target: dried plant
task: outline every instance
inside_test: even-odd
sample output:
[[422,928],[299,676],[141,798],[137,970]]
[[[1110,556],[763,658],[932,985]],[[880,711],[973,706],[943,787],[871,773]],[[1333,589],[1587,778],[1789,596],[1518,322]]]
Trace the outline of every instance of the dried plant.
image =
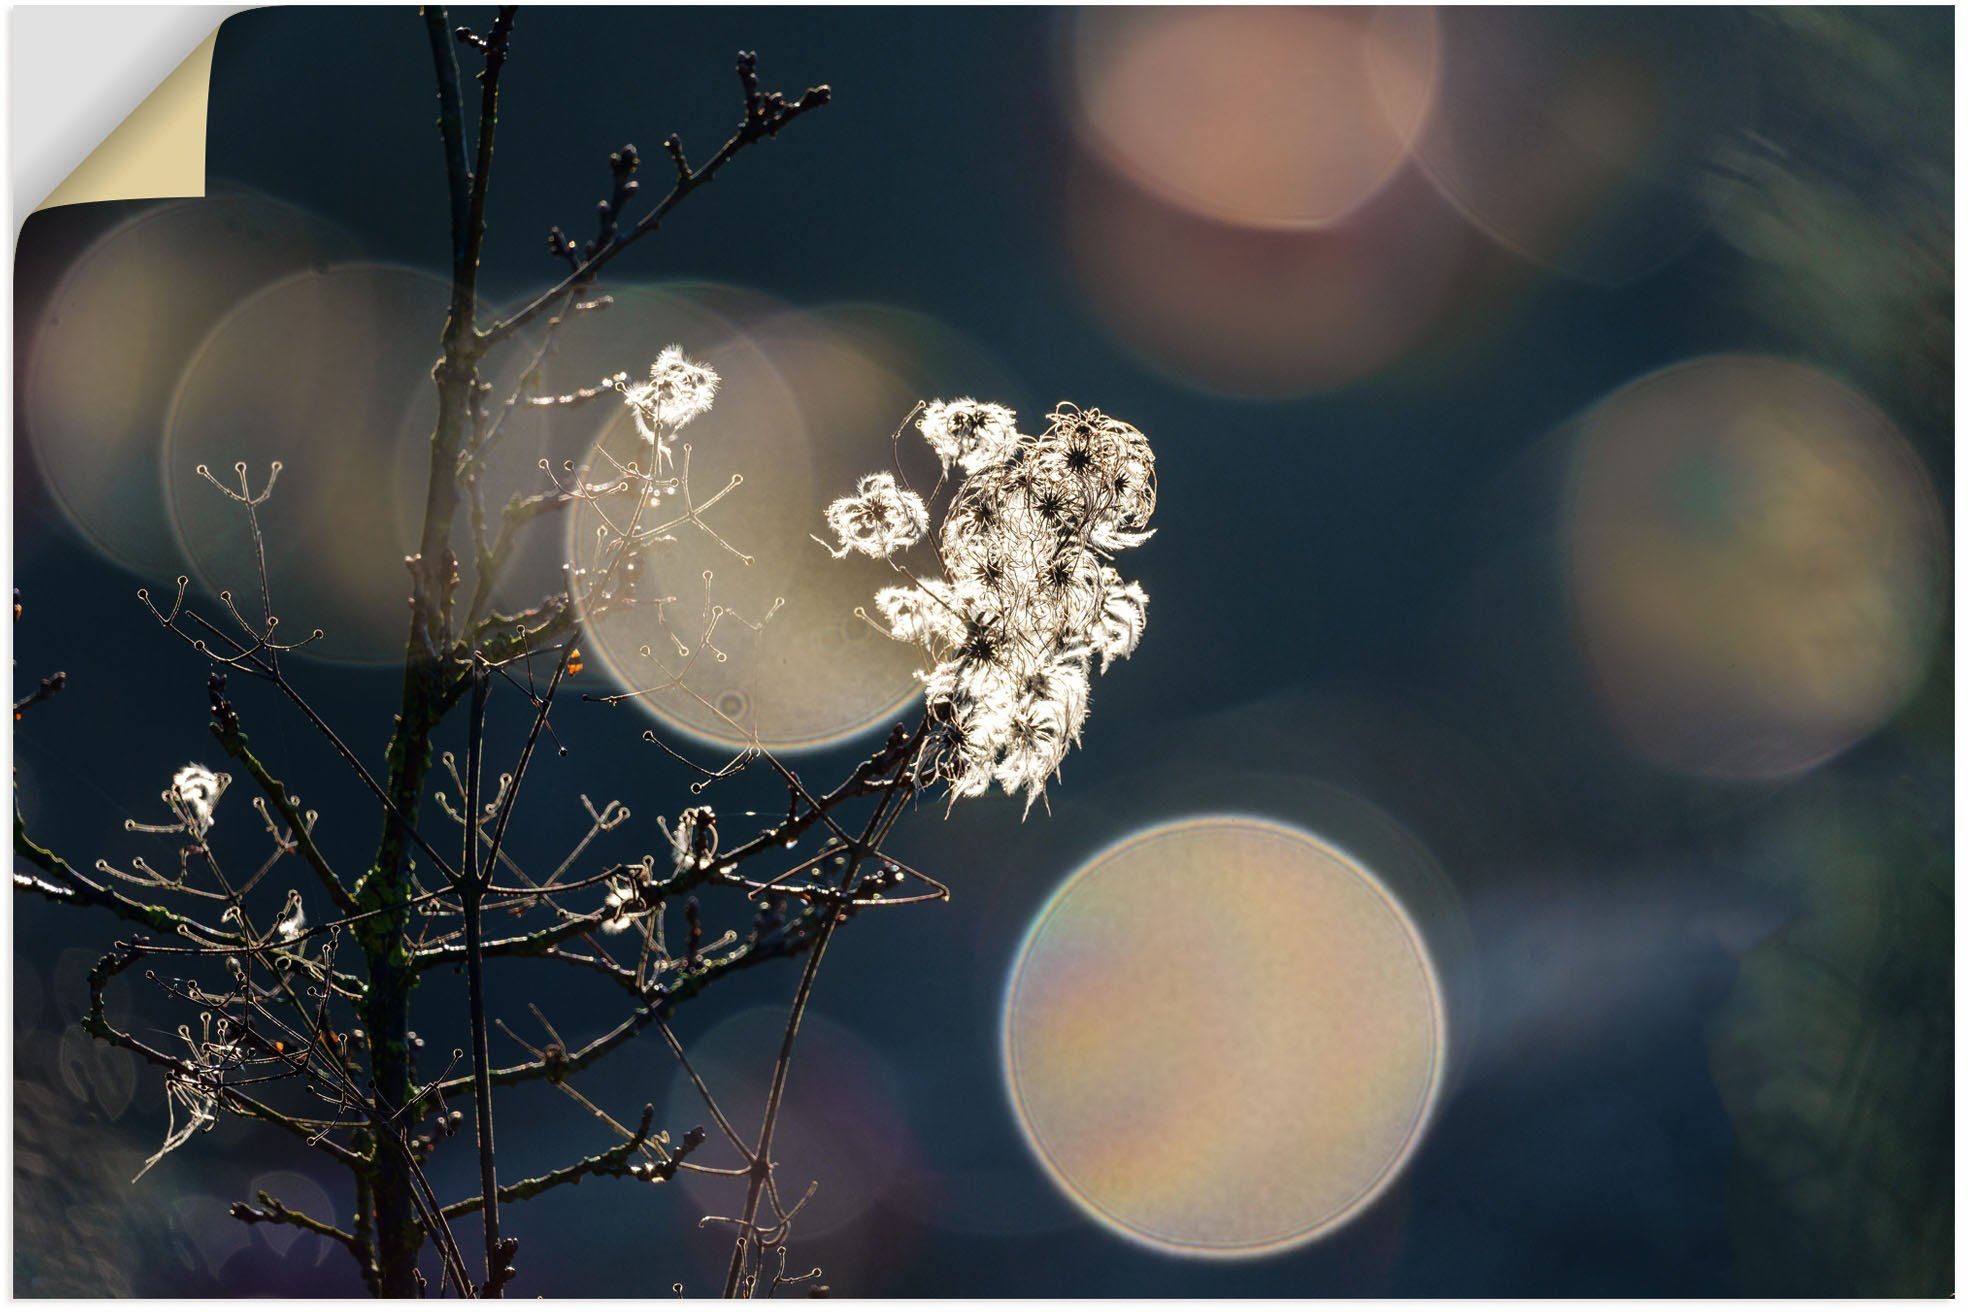
[[[630,222],[642,159],[632,145],[610,156],[611,192],[585,245],[553,229],[548,247],[567,272],[517,313],[481,326],[475,296],[500,90],[515,12],[503,7],[488,34],[451,29],[442,10],[426,9],[451,207],[451,292],[434,377],[439,397],[398,707],[379,770],[315,709],[287,657],[323,635],[289,641],[268,585],[264,513],[281,470],[199,471],[242,517],[259,570],[247,593],[220,592],[218,613],[200,608],[182,576],[168,607],[139,592],[151,615],[206,665],[211,737],[233,773],[188,763],[163,788],[158,819],[125,827],[159,849],[80,869],[31,839],[16,811],[17,891],[111,912],[147,932],[116,942],[91,973],[87,1031],[161,1071],[169,1118],[152,1165],[228,1115],[282,1129],[352,1174],[353,1218],[312,1217],[264,1193],[231,1209],[243,1223],[300,1227],[346,1248],[374,1294],[499,1296],[518,1268],[500,1207],[594,1176],[661,1184],[683,1171],[730,1178],[736,1208],[705,1223],[731,1232],[726,1297],[811,1288],[820,1273],[788,1274],[786,1245],[806,1195],[789,1199],[773,1169],[774,1143],[801,1021],[831,939],[859,914],[948,898],[949,889],[886,851],[885,840],[919,794],[941,782],[954,802],[991,784],[1039,799],[1087,717],[1089,673],[1136,648],[1147,597],[1111,567],[1112,554],[1145,540],[1155,498],[1153,454],[1137,429],[1094,411],[1061,406],[1039,437],[1020,436],[1010,410],[965,400],[926,406],[919,427],[947,474],[924,499],[896,472],[873,474],[823,512],[839,547],[885,557],[905,581],[871,599],[889,636],[923,648],[925,706],[831,788],[818,789],[713,705],[745,748],[706,766],[653,730],[642,736],[695,773],[694,794],[762,770],[775,799],[770,816],[696,801],[659,825],[665,850],[625,862],[591,857],[631,816],[622,801],[578,798],[586,830],[551,870],[527,870],[507,843],[537,752],[554,734],[581,624],[630,609],[652,612],[669,641],[661,681],[588,702],[681,693],[699,660],[723,660],[723,631],[762,635],[778,607],[748,618],[716,602],[716,576],[704,573],[701,603],[659,593],[661,552],[680,533],[705,533],[743,567],[740,479],[698,499],[685,429],[715,404],[720,379],[673,346],[640,379],[621,372],[572,395],[537,395],[524,383],[494,403],[487,357],[532,324],[543,328],[523,378],[536,378],[563,322],[607,306],[589,294],[599,273],[739,154],[829,101],[824,85],[791,100],[760,90],[753,56],[740,54],[741,125],[709,160],[693,168],[676,136],[663,143],[673,175],[664,198]],[[803,957],[758,1127],[734,1125],[668,1023],[676,1010],[732,974]],[[325,822],[255,751],[232,695],[240,679],[270,686],[343,762],[377,808],[382,830],[370,865],[355,878],[331,865],[316,837]],[[641,445],[579,468],[542,466],[545,486],[488,509],[486,461],[516,409],[606,403],[626,406]],[[657,1128],[652,1105],[622,1121],[576,1088],[582,1073],[650,1030],[669,1048],[739,1166],[697,1161],[713,1132]],[[598,1153],[529,1179],[501,1178],[494,1134],[495,1090],[535,1082],[554,1087],[613,1136]],[[487,970],[523,959],[597,976],[624,995],[624,1012],[594,1038],[571,1043],[537,1005],[523,1034],[491,1016]],[[524,525],[582,504],[600,528],[555,593],[517,615],[496,612],[491,599]],[[466,1044],[431,1061],[410,1022],[418,979],[443,968],[465,972]],[[110,1021],[104,990],[137,967],[184,1014],[174,1042],[158,1046]],[[465,1130],[468,1102],[480,1192],[447,1202],[434,1190],[425,1165]],[[487,769],[487,724],[507,706],[526,730],[515,760]],[[458,46],[481,57],[476,135],[467,132]],[[464,752],[438,750],[438,730],[462,712]],[[499,1066],[491,1053],[494,1026],[527,1057]],[[17,717],[64,686],[58,674],[16,705]],[[475,1258],[453,1226],[474,1216],[483,1239]],[[936,568],[911,569],[907,549],[927,541]],[[302,866],[304,887],[280,888]]]

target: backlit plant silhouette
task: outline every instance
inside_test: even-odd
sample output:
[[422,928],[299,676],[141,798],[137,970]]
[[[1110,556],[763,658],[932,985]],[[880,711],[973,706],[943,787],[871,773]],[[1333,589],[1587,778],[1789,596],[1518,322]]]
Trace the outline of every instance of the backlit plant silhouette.
[[[872,474],[813,518],[836,536],[829,549],[884,557],[898,573],[861,617],[924,653],[922,710],[831,787],[816,788],[685,682],[733,633],[762,641],[778,607],[747,617],[718,603],[713,573],[682,587],[664,568],[664,547],[682,533],[705,533],[745,567],[741,479],[699,498],[684,430],[715,404],[720,379],[679,347],[568,396],[493,388],[488,357],[537,326],[530,381],[568,318],[606,306],[584,298],[603,269],[737,156],[829,101],[824,85],[791,100],[760,89],[752,55],[738,56],[743,117],[717,153],[694,167],[676,136],[663,143],[671,177],[664,198],[631,220],[643,160],[631,145],[610,156],[611,188],[589,242],[549,235],[565,274],[516,313],[481,323],[476,288],[499,102],[515,11],[505,7],[482,37],[425,9],[450,197],[451,292],[433,375],[439,398],[418,550],[413,554],[401,692],[386,750],[373,762],[314,708],[289,657],[316,638],[284,625],[267,582],[265,535],[280,468],[198,471],[243,519],[259,573],[202,610],[181,576],[169,604],[140,592],[149,612],[206,666],[212,740],[231,772],[187,763],[163,789],[156,821],[126,825],[134,852],[81,868],[35,842],[16,813],[17,890],[106,910],[141,929],[113,945],[91,973],[87,1030],[162,1072],[169,1116],[153,1164],[229,1115],[285,1130],[351,1173],[356,1201],[351,1219],[307,1215],[264,1193],[231,1209],[243,1223],[297,1226],[343,1246],[375,1294],[499,1296],[518,1268],[500,1206],[600,1175],[660,1184],[685,1171],[730,1178],[733,1214],[705,1219],[731,1236],[725,1296],[765,1296],[819,1277],[788,1273],[785,1246],[804,1200],[773,1172],[773,1147],[801,1021],[832,936],[862,913],[946,898],[948,888],[886,852],[884,841],[918,796],[940,788],[952,804],[991,785],[1038,800],[1087,720],[1090,675],[1139,643],[1148,599],[1110,561],[1146,538],[1155,501],[1154,456],[1139,430],[1099,412],[1062,405],[1035,438],[1004,407],[964,400],[921,407],[918,431],[943,462],[944,479],[921,495],[896,471]],[[664,850],[632,862],[594,862],[588,849],[631,819],[628,805],[580,796],[587,832],[550,872],[524,869],[507,844],[535,756],[553,743],[582,624],[632,608],[652,612],[668,641],[660,681],[587,701],[612,702],[664,693],[694,697],[748,745],[718,765],[700,765],[654,730],[643,736],[696,773],[693,796],[765,773],[772,819],[698,800],[658,823]],[[803,959],[758,1126],[733,1124],[668,1022],[721,979],[781,958]],[[330,745],[374,803],[381,832],[367,870],[337,870],[316,842],[320,816],[252,745],[231,692],[241,678],[270,686]],[[638,445],[544,473],[535,489],[486,488],[487,457],[520,407],[625,405]],[[555,1087],[614,1135],[606,1150],[528,1179],[500,1172],[494,1132],[497,1090],[535,1081]],[[701,1097],[712,1130],[658,1128],[652,1106],[623,1122],[577,1091],[580,1073],[646,1034],[667,1047]],[[531,1035],[508,1029],[489,1010],[495,968],[524,959],[606,979],[625,1004],[592,1038],[572,1043],[535,1007]],[[497,612],[491,598],[524,525],[582,504],[601,527],[547,598],[516,615]],[[466,975],[466,1044],[428,1057],[412,1023],[418,980],[447,968]],[[110,982],[136,972],[183,1010],[175,1042],[157,1044],[112,1023],[103,999]],[[424,1167],[456,1137],[476,1150],[478,1194],[440,1198]],[[525,729],[516,759],[488,763],[487,725],[503,711]],[[475,132],[468,131],[457,49],[481,59]],[[462,715],[463,752],[439,750],[439,731]],[[527,1056],[495,1064],[492,1027]],[[17,716],[63,687],[57,675],[16,705]],[[711,1166],[713,1137],[736,1151],[737,1166]]]

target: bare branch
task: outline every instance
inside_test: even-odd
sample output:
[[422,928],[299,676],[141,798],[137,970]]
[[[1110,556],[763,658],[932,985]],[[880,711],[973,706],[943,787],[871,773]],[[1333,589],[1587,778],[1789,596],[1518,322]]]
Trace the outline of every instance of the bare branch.
[[[675,1150],[665,1154],[662,1161],[639,1163],[631,1161],[650,1140],[655,1108],[646,1104],[638,1128],[621,1144],[562,1168],[499,1187],[496,1197],[501,1204],[531,1199],[563,1185],[574,1184],[589,1176],[662,1180],[668,1180],[706,1138],[701,1127],[691,1130]],[[444,1207],[441,1215],[450,1220],[482,1209],[483,1196],[475,1196]]]
[[356,900],[328,863],[313,839],[311,823],[281,781],[273,776],[248,747],[248,736],[241,731],[236,713],[219,690],[215,689],[213,695],[214,719],[209,726],[214,738],[229,757],[241,766],[289,827],[292,847],[315,872],[322,886],[338,909],[346,915],[360,911]]
[[14,850],[49,877],[43,878],[16,872],[14,878],[16,891],[33,893],[53,901],[108,909],[120,917],[175,938],[188,933],[195,937],[220,942],[237,937],[229,931],[216,929],[158,905],[146,904],[88,878],[51,851],[34,842],[26,833],[23,817],[15,811]]
[[[825,85],[808,89],[797,102],[787,103],[779,93],[759,93],[754,54],[741,53],[736,66],[747,99],[742,125],[706,164],[687,174],[681,173],[671,191],[624,236],[612,236],[559,283],[507,319],[492,324],[482,335],[487,346],[502,340],[543,314],[560,298],[592,280],[617,255],[659,228],[662,222],[689,194],[712,181],[720,170],[748,146],[772,136],[801,116],[830,102],[831,90]],[[680,146],[671,152],[673,160],[681,160]]]
[[65,689],[67,681],[66,673],[59,671],[41,679],[36,690],[24,698],[17,700],[14,705],[14,717],[17,722],[27,710],[51,698]]
[[257,1191],[258,1207],[241,1201],[233,1203],[229,1211],[232,1216],[248,1224],[287,1224],[330,1239],[346,1247],[363,1267],[367,1268],[369,1260],[356,1236],[285,1205],[265,1191]]
[[438,85],[439,118],[450,202],[454,310],[459,288],[469,295],[475,274],[472,258],[476,246],[470,235],[470,218],[473,201],[473,181],[466,157],[460,75],[445,8],[426,5],[422,10]]
[[[491,1071],[493,1085],[509,1086],[540,1078],[560,1080],[581,1070],[623,1046],[653,1022],[671,1017],[677,1008],[723,978],[771,961],[799,954],[809,947],[823,920],[818,913],[809,912],[792,920],[772,935],[749,941],[725,956],[708,960],[701,970],[682,976],[656,1000],[640,1007],[617,1026],[577,1050]],[[467,1076],[440,1083],[440,1092],[457,1092],[469,1086]]]

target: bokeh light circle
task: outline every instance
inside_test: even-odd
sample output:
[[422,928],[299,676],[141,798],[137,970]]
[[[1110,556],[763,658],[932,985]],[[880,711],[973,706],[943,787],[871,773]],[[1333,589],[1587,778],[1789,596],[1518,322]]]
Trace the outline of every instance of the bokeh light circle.
[[1156,202],[1139,186],[1104,169],[1083,164],[1067,173],[1062,232],[1087,302],[1112,335],[1148,364],[1185,384],[1232,396],[1290,397],[1328,392],[1373,376],[1416,351],[1454,307],[1457,281],[1480,238],[1418,176],[1402,174],[1348,223],[1311,231],[1266,230],[1226,223]]
[[[679,442],[689,444],[691,499],[699,505],[742,478],[702,519],[714,534],[687,522],[640,554],[651,590],[675,602],[584,616],[586,636],[608,679],[666,726],[725,749],[756,742],[774,751],[822,748],[892,723],[919,693],[920,651],[887,638],[854,613],[896,578],[887,563],[857,556],[836,560],[814,536],[827,536],[823,508],[871,470],[889,468],[897,453],[890,440],[919,400],[971,390],[987,395],[1003,374],[957,335],[921,316],[879,307],[852,306],[805,312],[720,293],[705,301],[698,286],[676,285],[621,294],[607,315],[617,329],[630,322],[643,366],[672,341],[719,372],[722,379],[715,407],[684,430]],[[600,450],[626,461],[642,447],[625,408],[585,411],[594,439],[583,468],[607,467]],[[579,567],[592,568],[601,521],[595,505],[583,501],[569,518],[566,550]],[[936,462],[909,432],[899,448],[906,474],[922,488],[935,483]],[[626,496],[612,496],[599,507],[617,525],[628,522]],[[682,496],[669,496],[656,511],[667,521],[681,513]],[[746,627],[772,614],[757,633]]]
[[1587,282],[1621,286],[1660,267],[1688,248],[1712,222],[1725,191],[1716,184],[1719,152],[1754,124],[1754,73],[1730,35],[1740,15],[1707,16],[1690,9],[1684,22],[1663,26],[1638,9],[1597,8],[1448,6],[1439,13],[1441,54],[1436,104],[1411,152],[1425,174],[1477,229],[1527,260]]
[[280,639],[297,642],[318,626],[325,636],[303,650],[312,658],[356,662],[400,660],[406,631],[410,585],[404,558],[414,547],[429,470],[428,443],[437,408],[430,375],[449,294],[444,281],[401,266],[351,264],[298,274],[267,286],[235,307],[199,345],[179,383],[165,427],[164,474],[173,527],[196,579],[213,593],[230,590],[240,611],[257,619],[258,567],[244,510],[196,472],[200,464],[237,492],[236,464],[244,461],[252,493],[262,491],[275,460],[283,466],[270,500],[258,508]]
[[[586,295],[584,303],[600,307],[570,314],[540,343],[548,345],[525,389],[529,396],[562,396],[590,389],[618,371],[642,378],[653,360],[667,345],[680,345],[695,358],[705,358],[714,346],[724,351],[745,350],[739,325],[744,318],[777,311],[777,302],[722,283],[680,282],[602,284]],[[494,454],[493,486],[512,486],[526,493],[551,490],[556,479],[564,485],[593,458],[597,443],[626,425],[619,397],[608,391],[583,405],[519,405],[504,422],[505,437]],[[584,512],[577,506],[571,514],[540,517],[518,536],[513,555],[494,592],[503,608],[516,612],[565,587],[571,542],[588,548],[593,521],[584,522],[578,535],[571,536],[570,522]],[[741,402],[727,387],[714,410],[691,427],[704,433],[720,433],[726,421],[718,412],[725,402]],[[780,423],[790,408],[775,380],[769,407],[760,412],[767,422]],[[591,643],[582,649],[588,654],[608,658]],[[537,468],[542,458],[548,461],[554,478]],[[693,437],[698,448],[720,438]],[[537,345],[523,353],[529,363]]]
[[1169,823],[1121,842],[1083,865],[1052,897],[1025,937],[1004,1009],[1004,1059],[1015,1111],[1030,1143],[1062,1189],[1089,1215],[1128,1238],[1183,1256],[1236,1258],[1272,1252],[1323,1237],[1357,1215],[1394,1180],[1419,1144],[1435,1104],[1447,1058],[1445,1010],[1433,960],[1415,925],[1382,883],[1345,853],[1309,833],[1259,819],[1213,815]]
[[[788,1207],[804,1196],[810,1183],[819,1186],[799,1212],[794,1234],[808,1241],[855,1226],[883,1197],[913,1153],[914,1144],[903,1126],[901,1093],[889,1062],[853,1029],[811,1009],[801,1019],[797,1057],[791,1065],[773,1144],[777,1188]],[[787,1017],[783,1006],[755,1006],[729,1016],[687,1045],[691,1066],[715,1094],[721,1111],[742,1136],[757,1133]],[[708,1126],[711,1136],[698,1161],[718,1168],[739,1165],[734,1148],[710,1119],[701,1094],[685,1072],[678,1068],[670,1084],[664,1123],[674,1126]],[[684,1172],[676,1180],[697,1207],[710,1214],[734,1214],[744,1194],[743,1179]]]
[[1467,254],[1480,240],[1408,161],[1433,111],[1439,52],[1438,20],[1431,8],[1207,7],[1188,9],[1094,8],[1069,20],[1063,70],[1078,146],[1062,185],[1061,234],[1090,307],[1116,338],[1150,365],[1187,384],[1235,396],[1297,396],[1332,390],[1372,375],[1412,351],[1442,319]]
[[234,305],[271,281],[356,254],[355,238],[298,208],[248,193],[155,204],[109,230],[71,263],[29,336],[21,385],[22,436],[58,505],[80,534],[113,561],[147,576],[168,578],[183,567],[167,511],[160,460],[169,401],[197,344]]
[[1073,80],[1083,135],[1107,163],[1167,202],[1218,220],[1265,228],[1314,228],[1340,220],[1374,194],[1402,164],[1432,102],[1437,58],[1436,22],[1428,7],[1307,7],[1091,8],[1076,15],[1071,45]]
[[1806,365],[1768,357],[1729,354],[1690,361],[1631,383],[1597,405],[1577,425],[1565,520],[1570,579],[1579,632],[1601,701],[1639,753],[1668,768],[1716,778],[1772,778],[1798,773],[1835,755],[1883,723],[1912,691],[1927,667],[1945,605],[1946,527],[1937,496],[1919,457],[1884,414],[1851,388]]

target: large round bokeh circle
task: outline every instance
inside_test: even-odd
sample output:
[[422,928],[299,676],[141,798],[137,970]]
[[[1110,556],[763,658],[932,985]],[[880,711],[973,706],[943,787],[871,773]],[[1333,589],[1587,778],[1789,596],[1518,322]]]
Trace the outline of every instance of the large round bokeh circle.
[[1108,848],[1071,876],[1042,909],[1021,948],[1004,1005],[1004,1058],[1014,1108],[1028,1140],[1060,1188],[1091,1217],[1132,1240],[1184,1256],[1234,1258],[1275,1252],[1327,1235],[1360,1213],[1392,1183],[1419,1144],[1439,1091],[1447,1054],[1445,1011],[1434,963],[1413,922],[1380,881],[1341,850],[1308,833],[1263,820],[1213,815],[1162,825]]
[[1947,608],[1947,526],[1938,495],[1919,455],[1884,412],[1850,387],[1813,366],[1769,356],[1719,355],[1690,360],[1634,381],[1597,404],[1575,424],[1565,527],[1569,580],[1581,645],[1603,707],[1639,754],[1670,770],[1717,779],[1770,779],[1792,776],[1829,760],[1883,725],[1916,690],[1929,667]]

